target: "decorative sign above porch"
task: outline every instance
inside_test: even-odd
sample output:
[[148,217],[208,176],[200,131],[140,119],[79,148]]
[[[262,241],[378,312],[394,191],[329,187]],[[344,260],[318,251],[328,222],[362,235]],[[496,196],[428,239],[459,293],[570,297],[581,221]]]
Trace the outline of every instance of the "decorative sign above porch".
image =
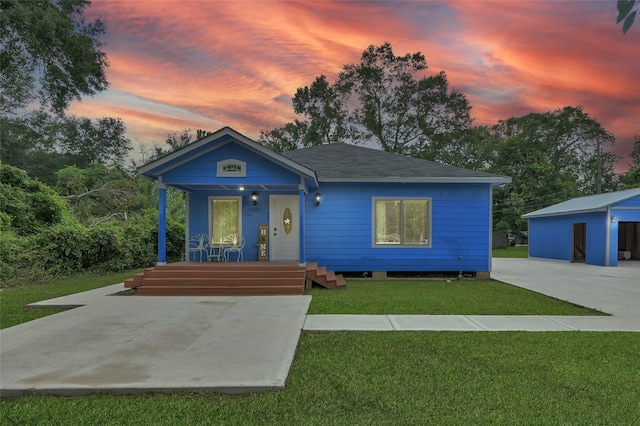
[[293,221],[293,216],[291,211],[289,208],[285,208],[284,212],[283,213],[283,228],[286,235],[287,235],[291,232]]
[[240,160],[234,159],[228,159],[221,161],[217,162],[217,177],[246,177],[246,163]]

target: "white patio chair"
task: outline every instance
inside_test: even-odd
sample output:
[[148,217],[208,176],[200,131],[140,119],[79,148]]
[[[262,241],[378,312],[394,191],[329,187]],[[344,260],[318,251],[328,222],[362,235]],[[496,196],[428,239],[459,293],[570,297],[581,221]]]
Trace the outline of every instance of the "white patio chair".
[[245,243],[245,238],[241,237],[237,234],[232,234],[226,238],[226,242],[230,244],[230,247],[225,247],[224,252],[224,258],[225,262],[229,262],[229,253],[238,253],[237,261],[243,260],[243,250]]
[[190,253],[193,253],[193,258],[195,262],[196,258],[196,253],[200,254],[199,255],[200,261],[202,263],[203,255],[208,256],[208,252],[209,244],[208,235],[204,233],[200,234],[197,234],[191,237],[189,249]]

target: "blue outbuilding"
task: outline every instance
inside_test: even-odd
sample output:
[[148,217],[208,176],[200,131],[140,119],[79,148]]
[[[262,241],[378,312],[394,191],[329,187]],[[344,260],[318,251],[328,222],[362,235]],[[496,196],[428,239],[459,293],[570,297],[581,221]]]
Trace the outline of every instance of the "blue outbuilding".
[[617,266],[619,260],[640,260],[640,188],[576,198],[523,215],[529,221],[529,256],[546,258],[604,266]]
[[[166,188],[171,186],[185,192],[186,202],[185,259],[194,260],[198,253],[188,250],[193,235],[206,234],[213,245],[230,233],[241,235],[245,241],[243,256],[244,261],[255,260],[313,262],[339,272],[435,271],[487,273],[491,270],[492,230],[492,196],[494,187],[510,182],[508,177],[460,168],[363,147],[340,143],[329,144],[283,153],[277,153],[227,127],[138,169],[141,174],[157,180],[159,189],[159,265],[166,263]],[[268,232],[268,247],[261,246],[260,233]]]

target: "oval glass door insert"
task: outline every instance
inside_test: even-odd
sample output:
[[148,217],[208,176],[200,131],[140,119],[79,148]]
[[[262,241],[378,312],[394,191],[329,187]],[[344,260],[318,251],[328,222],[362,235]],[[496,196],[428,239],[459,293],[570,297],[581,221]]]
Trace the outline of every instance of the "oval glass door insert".
[[289,208],[285,208],[284,212],[283,213],[283,227],[284,231],[287,235],[291,232],[293,219],[291,210]]

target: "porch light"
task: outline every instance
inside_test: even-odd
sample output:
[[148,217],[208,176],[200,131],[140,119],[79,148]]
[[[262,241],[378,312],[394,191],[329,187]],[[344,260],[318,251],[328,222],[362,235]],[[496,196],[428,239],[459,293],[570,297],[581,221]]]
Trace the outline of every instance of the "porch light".
[[254,206],[257,205],[258,199],[258,195],[254,190],[251,195],[251,201]]
[[240,191],[244,191],[245,188],[244,185],[240,185],[239,188]]
[[617,221],[617,219],[615,215],[611,216],[611,221],[612,223],[616,223]]
[[315,194],[315,201],[317,206],[319,206],[321,201],[321,195],[319,192]]

